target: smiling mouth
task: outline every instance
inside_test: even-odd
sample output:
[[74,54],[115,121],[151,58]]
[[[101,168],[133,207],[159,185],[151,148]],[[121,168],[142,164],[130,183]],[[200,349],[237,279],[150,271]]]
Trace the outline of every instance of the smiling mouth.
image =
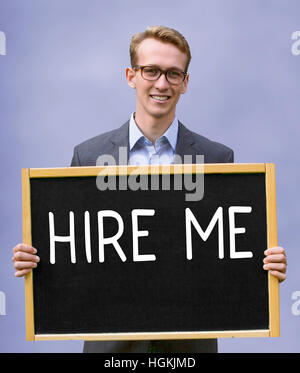
[[163,95],[150,95],[151,98],[157,101],[158,101],[162,102],[167,101],[169,100],[171,96]]

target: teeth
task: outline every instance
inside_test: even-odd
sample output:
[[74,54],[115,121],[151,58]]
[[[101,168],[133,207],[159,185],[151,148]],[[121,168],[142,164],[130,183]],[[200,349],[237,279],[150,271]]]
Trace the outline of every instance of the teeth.
[[164,101],[168,99],[168,96],[156,96],[152,95],[153,98],[161,101]]

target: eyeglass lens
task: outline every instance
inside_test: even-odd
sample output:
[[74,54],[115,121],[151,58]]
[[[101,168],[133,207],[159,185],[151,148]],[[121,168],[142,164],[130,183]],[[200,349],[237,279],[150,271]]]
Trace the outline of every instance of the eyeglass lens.
[[[144,67],[142,70],[142,74],[145,79],[150,80],[154,80],[158,79],[162,72],[159,68],[150,66],[148,67]],[[184,79],[184,74],[181,72],[174,69],[175,70],[168,70],[164,73],[167,79],[170,83],[176,84],[180,84]]]

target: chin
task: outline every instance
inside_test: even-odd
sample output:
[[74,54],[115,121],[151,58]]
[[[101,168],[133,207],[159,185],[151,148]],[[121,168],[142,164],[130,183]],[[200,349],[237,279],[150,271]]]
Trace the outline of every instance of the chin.
[[152,115],[151,113],[152,117],[157,119],[161,119],[168,116],[169,113],[152,113]]
[[161,110],[153,110],[149,111],[149,114],[154,117],[157,118],[162,118],[167,116],[171,114],[172,110],[168,109],[170,110],[163,110],[159,109]]

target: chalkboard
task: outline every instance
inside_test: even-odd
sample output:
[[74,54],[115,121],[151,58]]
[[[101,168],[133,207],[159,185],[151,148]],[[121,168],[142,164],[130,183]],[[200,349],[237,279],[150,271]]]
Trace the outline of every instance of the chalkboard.
[[[201,179],[196,164],[178,172],[171,165],[167,173],[161,166],[151,171],[151,167],[121,166],[38,169],[23,169],[23,241],[37,248],[41,261],[25,279],[26,313],[26,338],[30,340],[59,339],[111,340],[164,339],[279,336],[279,307],[278,280],[263,270],[264,251],[269,247],[277,245],[275,173],[273,164],[202,164]],[[201,184],[203,189],[196,200],[189,200],[192,193],[184,184],[187,177],[194,186]],[[134,176],[135,187],[128,182]],[[163,181],[167,180],[168,188],[163,188]]]

